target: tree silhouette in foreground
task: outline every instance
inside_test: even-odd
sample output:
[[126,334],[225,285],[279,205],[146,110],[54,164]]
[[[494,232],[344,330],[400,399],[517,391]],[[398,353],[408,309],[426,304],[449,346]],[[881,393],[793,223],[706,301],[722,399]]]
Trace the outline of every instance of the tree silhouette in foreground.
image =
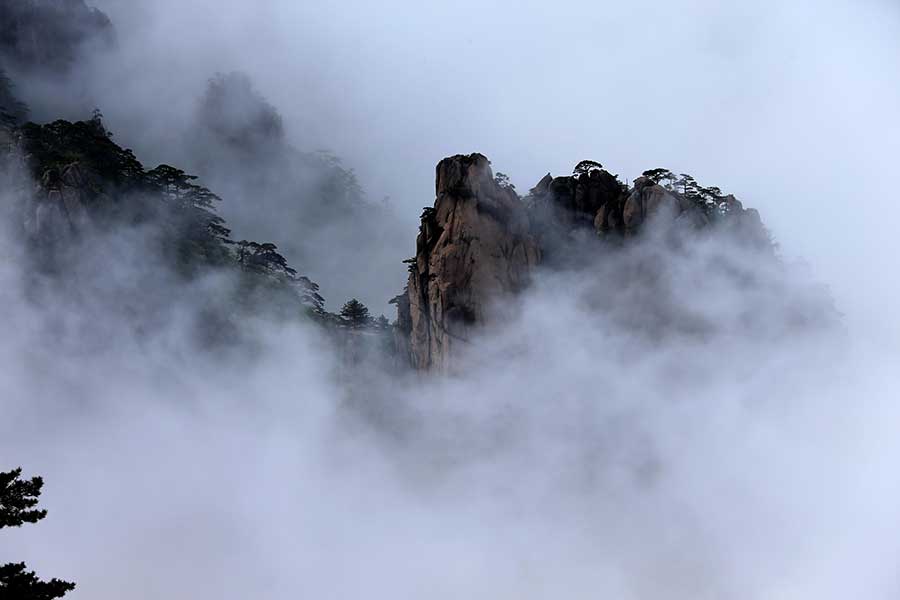
[[[12,471],[0,473],[0,529],[7,527],[18,527],[26,523],[36,523],[47,515],[47,510],[36,508],[43,484],[42,477],[34,477],[29,480],[20,479],[21,467]],[[61,597],[75,588],[75,584],[54,578],[49,581],[41,581],[33,571],[27,571],[25,563],[9,563],[0,566],[0,600],[50,600]]]

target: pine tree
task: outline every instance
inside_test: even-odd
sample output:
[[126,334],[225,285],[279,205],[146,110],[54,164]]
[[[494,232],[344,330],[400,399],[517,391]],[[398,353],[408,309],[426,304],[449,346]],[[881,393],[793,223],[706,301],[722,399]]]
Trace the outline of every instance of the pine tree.
[[297,275],[297,271],[290,267],[285,257],[278,252],[276,244],[268,243],[260,243],[244,240],[234,243],[237,247],[237,262],[244,269],[266,275],[282,281],[293,281]]
[[214,203],[220,201],[220,197],[206,188],[193,183],[198,176],[190,175],[181,170],[166,164],[163,164],[146,173],[146,179],[150,184],[156,186],[169,200],[178,202],[181,206],[209,210],[214,207]]
[[325,300],[320,293],[319,285],[315,283],[305,276],[299,276],[295,278],[295,286],[303,303],[311,308],[314,313],[320,315],[324,313]]
[[[36,508],[43,484],[42,477],[34,477],[29,480],[20,480],[21,468],[8,472],[0,472],[0,529],[7,527],[18,527],[26,523],[36,523],[47,515],[47,510]],[[75,588],[75,584],[54,578],[49,581],[41,581],[33,571],[27,571],[26,563],[9,563],[0,566],[0,598],[12,600],[50,600],[61,597]]]
[[371,322],[368,308],[361,302],[354,298],[344,304],[340,312],[340,316],[349,327],[354,329],[368,326]]
[[573,176],[579,176],[586,173],[590,173],[591,171],[603,169],[603,165],[597,161],[587,160],[582,160],[574,167],[573,172]]
[[656,183],[662,185],[671,191],[673,190],[676,183],[676,177],[670,170],[662,168],[657,168],[642,172],[643,176],[647,177]]
[[515,187],[510,181],[509,176],[503,173],[499,172],[495,174],[495,181],[500,188],[505,189],[509,189],[515,191]]

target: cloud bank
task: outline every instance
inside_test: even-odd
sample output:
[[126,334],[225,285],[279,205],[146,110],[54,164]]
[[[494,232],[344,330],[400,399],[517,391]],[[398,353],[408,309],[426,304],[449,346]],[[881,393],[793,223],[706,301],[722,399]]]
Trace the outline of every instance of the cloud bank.
[[[741,9],[707,3],[607,5],[457,5],[452,9],[352,3],[337,11],[320,3],[213,4],[121,3],[97,2],[117,26],[120,51],[92,62],[95,93],[119,141],[133,146],[149,162],[165,162],[178,132],[187,129],[211,73],[244,70],[282,115],[289,142],[307,150],[327,145],[357,169],[369,194],[389,193],[412,220],[431,199],[433,162],[445,154],[478,148],[524,189],[549,169],[559,174],[589,155],[629,178],[654,165],[694,171],[760,209],[788,257],[805,255],[811,266],[769,264],[713,238],[683,256],[649,243],[637,258],[659,264],[667,307],[705,327],[654,337],[636,327],[659,299],[622,284],[624,266],[599,264],[579,273],[543,274],[507,324],[474,342],[466,376],[432,380],[368,372],[349,376],[315,330],[261,320],[247,324],[255,341],[223,356],[198,349],[189,326],[201,302],[231,285],[227,279],[174,282],[133,231],[86,248],[66,295],[35,288],[19,238],[3,231],[0,282],[8,327],[0,343],[0,456],[46,478],[47,521],[3,536],[0,561],[25,559],[34,569],[79,581],[73,598],[327,597],[476,598],[894,598],[898,591],[896,420],[898,327],[890,312],[898,297],[889,262],[896,247],[883,180],[896,153],[896,7],[875,3],[765,4]],[[844,320],[797,328],[794,318],[823,312],[816,281],[828,282]],[[730,275],[735,269],[759,282],[749,290]],[[160,317],[137,333],[135,313]]]

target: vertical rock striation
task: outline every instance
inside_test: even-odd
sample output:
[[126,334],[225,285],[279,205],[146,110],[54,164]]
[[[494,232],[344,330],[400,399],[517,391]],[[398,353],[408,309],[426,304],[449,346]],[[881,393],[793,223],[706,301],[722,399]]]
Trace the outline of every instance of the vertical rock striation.
[[527,285],[531,269],[540,262],[540,251],[530,231],[529,218],[524,205],[511,188],[502,187],[495,181],[487,158],[479,154],[459,155],[442,160],[436,169],[436,200],[433,208],[424,209],[416,245],[416,255],[411,267],[406,293],[395,300],[403,346],[415,368],[447,373],[457,349],[466,345],[472,325],[492,320],[499,310],[494,301],[506,294],[519,292]]

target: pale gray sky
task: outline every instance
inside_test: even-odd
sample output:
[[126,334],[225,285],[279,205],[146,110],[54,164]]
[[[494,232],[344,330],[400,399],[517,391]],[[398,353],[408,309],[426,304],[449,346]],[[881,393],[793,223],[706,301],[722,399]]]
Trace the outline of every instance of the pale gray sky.
[[[409,220],[410,255],[420,208],[433,202],[433,165],[446,154],[482,151],[524,191],[549,170],[559,175],[587,156],[632,179],[645,168],[667,166],[719,186],[759,209],[789,258],[804,258],[846,311],[846,331],[784,333],[785,298],[806,293],[808,283],[799,272],[743,264],[766,285],[749,295],[726,277],[697,278],[696,264],[671,256],[672,301],[720,320],[721,329],[707,344],[674,338],[648,343],[616,325],[615,310],[585,312],[584,288],[620,279],[600,261],[595,277],[546,279],[523,299],[521,320],[486,339],[468,376],[454,380],[381,380],[352,394],[329,378],[335,363],[313,330],[258,325],[260,345],[232,360],[195,352],[185,322],[216,280],[156,291],[173,312],[165,326],[135,337],[122,307],[90,301],[85,315],[67,295],[37,306],[23,299],[18,245],[1,231],[0,298],[8,322],[0,349],[0,456],[46,478],[47,521],[0,536],[0,560],[25,560],[42,575],[75,579],[80,586],[71,599],[420,598],[691,600],[896,599],[900,484],[896,469],[900,341],[893,180],[900,149],[900,9],[892,2],[825,0],[739,2],[452,2],[95,0],[118,24],[123,54],[107,56],[93,73],[115,140],[134,147],[146,163],[165,161],[174,130],[187,121],[209,74],[243,69],[281,112],[296,146],[331,148],[358,170],[371,196],[390,195]],[[86,260],[83,290],[110,299],[159,267],[126,231],[113,247],[131,249]],[[399,431],[389,436],[346,407],[349,394]],[[714,260],[729,249],[709,242],[698,250],[697,260]],[[761,324],[759,333],[740,328],[749,313]]]
[[[433,201],[433,166],[444,155],[480,151],[524,192],[548,171],[563,175],[580,159],[591,157],[632,180],[644,169],[665,166],[736,193],[747,205],[758,207],[789,257],[803,257],[834,288],[842,307],[853,318],[876,321],[900,301],[900,292],[890,276],[896,245],[892,219],[893,199],[884,189],[900,150],[900,12],[896,3],[865,0],[726,2],[712,1],[550,2],[378,2],[264,1],[258,2],[97,0],[118,25],[129,62],[115,74],[105,109],[115,122],[134,118],[142,135],[135,145],[147,144],[190,110],[210,72],[240,69],[251,74],[261,91],[282,111],[293,141],[303,148],[331,148],[356,169],[373,200],[389,194],[411,224],[410,248],[419,209]],[[898,337],[900,325],[869,323]]]

